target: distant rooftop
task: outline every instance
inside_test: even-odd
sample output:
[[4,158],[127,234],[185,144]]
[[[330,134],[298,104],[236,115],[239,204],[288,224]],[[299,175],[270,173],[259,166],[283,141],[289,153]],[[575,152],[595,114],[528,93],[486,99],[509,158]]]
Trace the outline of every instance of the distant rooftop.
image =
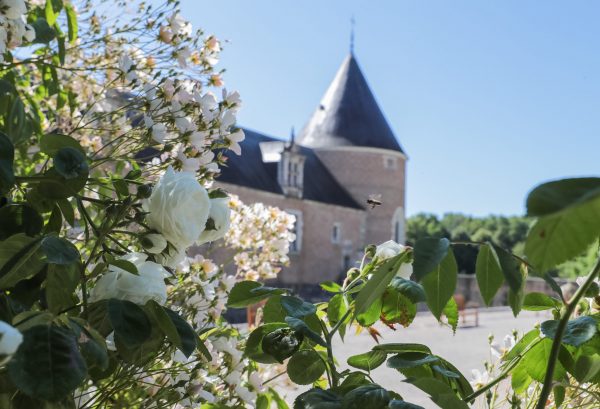
[[[221,167],[221,173],[217,178],[217,182],[223,182],[278,194],[284,194],[278,182],[277,171],[279,158],[285,142],[248,129],[244,129],[246,138],[241,144],[242,156],[229,156],[226,166]],[[309,200],[358,209],[363,209],[339,183],[322,163],[312,149],[305,147],[300,147],[300,153],[306,157],[304,168],[304,175],[303,198]]]
[[358,64],[354,55],[350,53],[340,67],[335,77],[312,116],[298,137],[299,144],[313,148],[347,146],[359,146],[379,148],[403,152],[390,127],[376,101]]

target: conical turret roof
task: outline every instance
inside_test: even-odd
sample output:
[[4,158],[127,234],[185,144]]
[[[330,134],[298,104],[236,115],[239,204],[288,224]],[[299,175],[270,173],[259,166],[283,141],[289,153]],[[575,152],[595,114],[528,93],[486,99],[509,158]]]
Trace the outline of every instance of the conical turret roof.
[[346,146],[359,146],[379,148],[403,152],[391,129],[377,103],[354,56],[351,52],[343,62],[336,75],[317,108],[299,136],[297,141],[302,145],[315,148]]

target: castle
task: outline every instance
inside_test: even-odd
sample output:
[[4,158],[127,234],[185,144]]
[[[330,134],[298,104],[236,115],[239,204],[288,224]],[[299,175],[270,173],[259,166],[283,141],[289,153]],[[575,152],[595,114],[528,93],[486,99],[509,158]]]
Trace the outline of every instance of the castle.
[[230,157],[217,181],[220,186],[237,195],[246,203],[259,202],[279,207],[296,216],[295,232],[296,238],[290,249],[290,266],[281,271],[278,284],[299,289],[328,280],[336,281],[361,255],[366,244],[376,244],[392,239],[403,244],[405,238],[405,171],[407,157],[393,133],[370,89],[352,51],[345,59],[317,108],[298,136],[286,141],[245,129],[246,138],[241,144],[243,155]]

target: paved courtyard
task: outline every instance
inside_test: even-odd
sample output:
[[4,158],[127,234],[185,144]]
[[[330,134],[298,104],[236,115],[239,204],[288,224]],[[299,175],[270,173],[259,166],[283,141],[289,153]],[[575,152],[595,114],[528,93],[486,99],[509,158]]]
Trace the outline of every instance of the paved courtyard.
[[[471,369],[483,369],[483,361],[490,358],[490,349],[488,343],[488,337],[490,333],[495,335],[496,340],[500,341],[515,329],[522,333],[532,328],[537,323],[552,318],[547,312],[533,312],[523,311],[516,320],[508,308],[497,308],[495,309],[481,310],[479,314],[479,327],[460,325],[454,336],[450,327],[440,326],[430,313],[420,313],[408,329],[400,328],[395,331],[382,326],[377,327],[383,337],[380,343],[405,342],[421,343],[428,345],[434,353],[443,357],[453,363],[467,378],[471,380]],[[401,382],[403,378],[399,372],[388,368],[384,365],[372,372],[374,380],[384,387],[398,392],[408,401],[422,406],[427,409],[437,408],[424,393],[408,384]],[[360,335],[348,334],[344,344],[338,337],[334,347],[334,353],[339,362],[346,368],[345,362],[348,357],[357,354],[370,350],[375,344],[374,340],[364,331]],[[309,387],[298,388],[291,386],[281,386],[280,389],[287,397],[286,401],[290,402],[300,393],[304,391]],[[469,317],[468,324],[473,320]]]

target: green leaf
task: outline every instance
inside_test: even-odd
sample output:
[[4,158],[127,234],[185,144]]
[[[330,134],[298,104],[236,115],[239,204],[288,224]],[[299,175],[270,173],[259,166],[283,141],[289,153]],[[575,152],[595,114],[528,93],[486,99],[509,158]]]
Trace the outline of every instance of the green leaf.
[[280,289],[262,286],[260,283],[253,281],[243,281],[236,283],[230,292],[226,307],[233,308],[243,308],[257,303],[273,295],[286,293],[284,289]]
[[104,371],[108,368],[109,362],[108,353],[105,340],[99,333],[89,326],[90,325],[81,318],[69,317],[69,325],[74,332],[81,352],[89,368],[95,368],[100,371]]
[[439,320],[442,313],[448,302],[453,295],[457,284],[457,265],[452,250],[449,250],[443,260],[421,281],[427,298],[427,304],[435,317]]
[[253,330],[248,337],[244,351],[244,355],[257,362],[268,364],[278,362],[278,360],[272,356],[264,352],[262,348],[262,343],[264,336],[278,329],[287,328],[287,324],[279,322],[280,323],[268,323],[260,326]]
[[46,0],[45,7],[45,16],[48,23],[48,24],[52,26],[56,22],[58,15],[54,10],[53,5],[53,1],[51,0]]
[[517,292],[522,288],[523,277],[519,265],[515,259],[510,253],[503,249],[497,246],[493,246],[499,261],[502,272],[506,281],[508,285],[513,291]]
[[[598,330],[596,320],[589,316],[581,316],[572,320],[568,321],[562,340],[562,343],[575,346],[579,346],[592,339]],[[541,331],[547,338],[554,339],[559,322],[558,320],[549,320],[541,323]]]
[[461,376],[460,375],[441,366],[437,365],[432,365],[432,369],[444,376],[448,378],[457,379]]
[[85,155],[75,148],[69,147],[62,147],[53,157],[54,163],[54,167],[58,173],[66,179],[74,179],[83,175],[87,175],[89,170]]
[[600,196],[596,194],[587,200],[580,201],[558,212],[543,216],[538,219],[527,236],[525,247],[525,253],[530,261],[540,273],[544,273],[557,265],[582,253],[599,237],[600,227]]
[[113,299],[109,299],[107,306],[108,317],[115,332],[115,340],[119,337],[127,347],[134,347],[140,345],[150,337],[152,328],[149,320],[142,308],[131,302],[123,300]]
[[265,323],[280,322],[278,323],[284,322],[287,313],[281,304],[281,295],[274,295],[269,298],[265,304],[263,308],[263,322]]
[[182,342],[175,325],[168,314],[163,307],[154,300],[150,300],[145,304],[144,309],[149,317],[153,322],[163,333],[170,342],[179,349],[182,350]]
[[72,206],[70,202],[66,199],[61,199],[56,201],[64,218],[72,227],[75,227],[75,214]]
[[361,386],[347,393],[342,400],[342,407],[345,409],[385,409],[391,399],[390,395],[387,390],[376,384],[370,384]]
[[389,285],[407,298],[414,303],[422,302],[426,301],[426,296],[423,288],[420,284],[410,280],[399,277],[394,277]]
[[327,317],[331,325],[334,325],[341,320],[348,310],[349,305],[347,300],[343,294],[336,294],[329,300],[327,308]]
[[342,404],[340,398],[335,393],[316,388],[314,388],[301,394],[294,400],[294,409],[342,409]]
[[403,352],[405,353],[400,353],[388,359],[387,366],[394,369],[399,369],[412,368],[421,366],[435,362],[439,361],[438,357],[426,353],[418,352]]
[[380,344],[373,347],[373,350],[378,350],[383,351],[387,353],[394,353],[417,352],[430,354],[431,350],[425,345],[413,343],[391,343],[389,344]]
[[560,308],[562,305],[561,301],[542,293],[533,292],[525,295],[523,306],[523,310],[535,311],[539,311],[551,309],[556,308]]
[[[535,380],[539,382],[543,382],[546,374],[548,361],[549,360],[552,343],[551,339],[545,338],[533,346],[524,356],[521,361],[528,375]],[[562,379],[566,373],[564,368],[559,361],[556,365],[553,378],[556,380]]]
[[51,168],[44,174],[45,178],[42,182],[40,182],[36,189],[36,193],[48,199],[61,199],[73,196],[83,189],[87,182],[89,173],[85,172],[75,178],[67,179],[58,173],[55,168]]
[[386,322],[391,324],[398,323],[407,328],[412,322],[416,315],[417,309],[415,304],[405,296],[395,289],[393,288],[388,288],[383,296],[383,302],[381,310],[381,315]]
[[498,257],[493,247],[489,244],[485,244],[480,247],[476,262],[476,275],[479,288],[483,299],[486,305],[490,306],[494,297],[504,281],[504,278]]
[[372,325],[380,319],[381,312],[382,308],[382,297],[374,301],[367,310],[357,315],[356,318],[357,322],[362,326],[367,327]]
[[125,271],[134,275],[139,275],[138,269],[137,269],[136,265],[129,261],[122,259],[114,259],[109,261],[109,264],[114,266]]
[[167,314],[171,320],[177,331],[181,344],[177,346],[186,357],[190,356],[199,344],[199,340],[198,336],[192,326],[179,315],[175,312],[165,307],[162,307]]
[[28,236],[32,237],[40,233],[43,227],[43,219],[36,210],[29,206],[24,204],[9,204],[0,208],[0,240],[4,240],[10,236],[19,233],[24,233]]
[[388,405],[390,409],[426,409],[421,406],[400,400],[391,400]]
[[286,317],[285,322],[293,329],[298,332],[302,334],[316,343],[320,345],[325,347],[327,346],[326,342],[303,321],[297,318],[291,317]]
[[54,236],[47,236],[42,239],[40,247],[45,256],[48,263],[66,265],[75,263],[80,260],[80,254],[78,250],[69,240]]
[[56,36],[56,32],[48,23],[44,18],[38,18],[35,22],[31,23],[34,29],[36,34],[36,38],[34,39],[34,43],[48,43],[52,41]]
[[458,306],[454,298],[452,296],[443,310],[443,314],[446,316],[448,324],[450,325],[455,334],[457,328],[459,319]]
[[72,148],[78,151],[85,156],[85,150],[83,149],[78,141],[71,137],[66,135],[53,133],[42,136],[39,142],[39,147],[41,151],[52,157],[53,157],[63,148]]
[[5,240],[0,247],[0,289],[6,289],[11,287],[18,283],[19,281],[29,279],[35,276],[45,265],[43,261],[39,250],[40,246],[41,238],[31,238],[21,233],[12,236]]
[[538,329],[533,329],[526,333],[515,345],[506,355],[503,359],[505,361],[511,361],[524,351],[526,348],[539,339],[539,333]]
[[78,30],[77,15],[74,9],[71,4],[65,4],[65,8],[67,16],[68,32],[68,37],[71,44],[75,42],[78,36]]
[[11,360],[8,365],[8,372],[11,380],[19,389],[32,397],[42,399],[54,401],[61,399],[76,389],[85,379],[87,372],[86,364],[78,348],[74,334],[62,327],[37,325],[23,332],[23,342]]
[[549,273],[544,273],[543,278],[550,287],[552,288],[555,293],[559,295],[561,299],[565,299],[564,298],[562,290],[558,284],[554,279]]
[[574,367],[573,374],[579,383],[585,383],[589,381],[595,377],[600,371],[600,355],[596,354],[590,355],[582,354],[577,360]]
[[449,385],[439,380],[432,378],[422,378],[418,379],[409,379],[408,382],[430,395],[431,400],[441,408],[446,409],[469,409],[469,406],[459,398],[456,395]]
[[389,284],[396,274],[403,260],[407,257],[407,253],[402,253],[397,256],[387,259],[382,263],[375,267],[371,277],[357,295],[355,302],[355,317],[360,314],[368,310],[374,302],[380,298]]
[[448,239],[444,238],[437,239],[439,238],[426,237],[418,240],[415,244],[413,254],[414,259],[413,264],[413,270],[417,281],[421,281],[425,276],[434,271],[446,256],[450,248],[450,243]]
[[513,389],[516,393],[522,393],[526,391],[533,380],[527,372],[526,367],[526,360],[521,360],[517,365],[512,371],[511,376],[511,385]]
[[15,182],[15,178],[13,169],[14,155],[14,148],[12,143],[8,136],[2,132],[0,132],[0,194],[8,192]]
[[545,216],[562,211],[567,208],[594,198],[600,196],[600,178],[576,178],[559,180],[541,184],[529,193],[526,204],[527,210],[527,215],[536,217]]
[[287,313],[287,315],[297,318],[302,318],[309,315],[316,313],[316,308],[314,304],[306,302],[301,299],[297,297],[291,296],[281,296],[280,303]]
[[373,350],[362,354],[352,356],[347,359],[347,362],[350,366],[370,372],[372,370],[378,367],[383,364],[387,357],[387,353],[382,351],[377,350]]
[[46,279],[45,292],[48,309],[55,314],[65,310],[77,304],[77,298],[73,295],[79,283],[80,279],[78,268],[75,264],[66,265],[52,264],[49,265]]
[[320,283],[320,287],[324,290],[331,293],[338,293],[342,291],[342,287],[337,283],[332,281],[327,281]]
[[287,373],[291,381],[297,384],[302,385],[310,384],[318,380],[322,376],[326,369],[325,363],[319,354],[315,351],[311,349],[300,350],[293,354],[287,365]]

